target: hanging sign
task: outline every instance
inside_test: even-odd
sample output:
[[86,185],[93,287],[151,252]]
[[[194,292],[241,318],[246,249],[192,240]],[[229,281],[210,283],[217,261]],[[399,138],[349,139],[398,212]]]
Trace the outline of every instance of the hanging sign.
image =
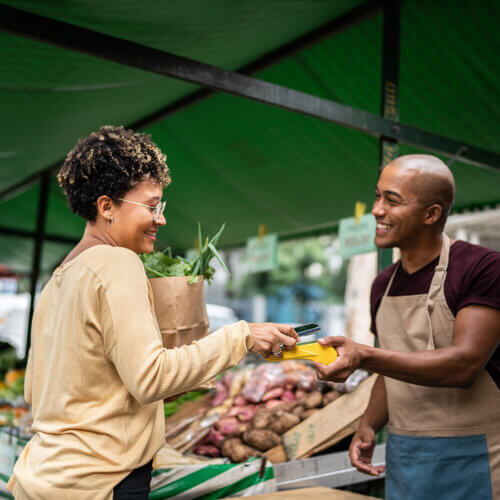
[[277,260],[278,238],[276,234],[265,234],[267,235],[249,238],[247,241],[246,253],[246,257],[249,273],[255,273],[273,270],[277,265]]
[[[376,221],[372,214],[367,214],[360,217],[354,217],[341,219],[339,229],[340,255],[343,258],[348,258],[354,255],[371,252],[377,250],[374,241],[376,230]],[[358,223],[355,222],[358,218]]]

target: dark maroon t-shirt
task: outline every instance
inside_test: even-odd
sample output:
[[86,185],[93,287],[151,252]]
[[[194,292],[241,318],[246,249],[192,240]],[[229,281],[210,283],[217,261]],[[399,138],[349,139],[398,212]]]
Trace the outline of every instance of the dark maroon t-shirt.
[[[445,298],[452,314],[456,316],[459,310],[470,305],[480,305],[500,309],[500,253],[481,246],[458,240],[451,246],[447,273],[444,288]],[[434,272],[439,260],[436,259],[414,273],[409,275],[400,265],[388,294],[390,296],[399,296],[423,294],[428,293]],[[393,271],[398,263],[395,263],[384,270],[377,276],[372,285],[371,294],[371,331],[376,334],[375,316]],[[500,348],[497,348],[486,366],[496,384],[500,387]]]

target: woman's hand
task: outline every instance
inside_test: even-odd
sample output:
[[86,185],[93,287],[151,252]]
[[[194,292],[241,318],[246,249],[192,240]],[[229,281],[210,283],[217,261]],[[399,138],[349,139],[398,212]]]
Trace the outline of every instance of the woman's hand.
[[267,358],[272,354],[277,357],[281,356],[281,344],[287,348],[291,348],[295,346],[299,338],[297,334],[291,325],[274,323],[248,323],[250,328],[250,332],[253,338],[254,344],[250,351],[261,355],[262,357]]
[[376,442],[375,439],[376,435],[374,429],[367,426],[361,425],[352,440],[349,449],[349,453],[351,464],[361,472],[367,474],[378,476],[384,472],[385,468],[384,466],[378,466],[376,467],[372,465],[372,457]]

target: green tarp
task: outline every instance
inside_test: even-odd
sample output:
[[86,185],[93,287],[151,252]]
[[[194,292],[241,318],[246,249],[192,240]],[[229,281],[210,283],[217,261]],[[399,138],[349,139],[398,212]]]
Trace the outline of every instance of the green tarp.
[[[379,149],[376,138],[329,123],[241,98],[219,93],[176,113],[147,129],[167,155],[174,183],[165,191],[167,226],[160,231],[159,246],[169,244],[178,249],[192,247],[198,219],[208,233],[216,231],[223,221],[227,222],[223,245],[240,244],[257,232],[258,224],[266,224],[271,232],[296,233],[352,215],[356,200],[371,204],[376,181]],[[10,35],[0,34],[0,106],[1,110],[0,191],[62,159],[77,140],[104,124],[128,124],[161,108],[195,90],[196,86]],[[500,8],[497,2],[407,0],[402,2],[400,84],[400,121],[499,153],[500,111],[498,107],[500,68],[497,30]],[[3,3],[233,70],[336,17],[362,2],[345,1],[211,2],[209,7],[204,1],[103,3],[93,1],[68,3],[21,1]],[[256,74],[255,77],[375,113],[380,111],[382,18],[380,13]],[[500,172],[457,163],[451,166],[457,180],[456,210],[500,203]],[[0,204],[0,226],[34,231],[38,188],[34,187]],[[79,238],[84,224],[70,213],[54,181],[51,191],[46,232],[50,234]],[[30,269],[32,242],[0,235],[0,261],[20,270]],[[65,253],[67,246],[52,244],[44,249],[43,267],[47,270]],[[400,145],[400,154],[417,151]]]

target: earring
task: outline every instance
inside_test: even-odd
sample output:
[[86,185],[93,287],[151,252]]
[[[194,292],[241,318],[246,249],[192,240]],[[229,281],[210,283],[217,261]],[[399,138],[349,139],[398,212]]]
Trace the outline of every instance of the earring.
[[112,216],[110,220],[109,218],[107,221],[108,229],[113,222],[114,222],[114,218]]

